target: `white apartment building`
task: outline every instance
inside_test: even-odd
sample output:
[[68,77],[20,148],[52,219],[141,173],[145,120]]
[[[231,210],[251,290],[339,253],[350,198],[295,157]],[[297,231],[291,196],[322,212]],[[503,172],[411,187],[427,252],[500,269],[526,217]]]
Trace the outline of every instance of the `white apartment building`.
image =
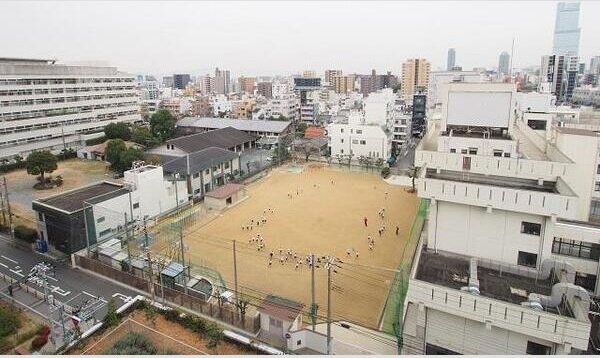
[[219,95],[212,96],[210,99],[211,105],[213,109],[213,115],[218,118],[220,113],[230,113],[232,110],[232,105],[225,95],[221,94],[217,94]]
[[389,87],[369,94],[363,101],[364,120],[366,124],[372,124],[387,127],[389,122],[394,117],[394,111],[395,101],[397,97]]
[[139,98],[134,77],[118,71],[115,67],[71,66],[56,64],[54,60],[0,58],[0,159],[11,159],[18,155],[24,157],[34,150],[50,150],[57,153],[64,149],[78,149],[84,145],[84,140],[100,135],[105,125],[114,122],[135,122],[141,120]]
[[360,122],[349,121],[349,123],[332,123],[327,126],[327,133],[330,152],[332,157],[352,155],[352,161],[354,162],[361,156],[377,158],[381,158],[385,160],[389,158],[391,147],[391,142],[389,136],[380,126],[360,124]]
[[410,275],[403,320],[403,354],[424,354],[566,354],[587,351],[592,325],[588,317],[591,295],[599,293],[600,227],[587,223],[598,160],[599,136],[592,132],[568,128],[551,128],[552,114],[517,110],[515,86],[511,84],[491,83],[451,83],[444,95],[441,121],[431,121],[428,133],[416,149],[415,166],[419,167],[418,196],[429,201],[429,211]]

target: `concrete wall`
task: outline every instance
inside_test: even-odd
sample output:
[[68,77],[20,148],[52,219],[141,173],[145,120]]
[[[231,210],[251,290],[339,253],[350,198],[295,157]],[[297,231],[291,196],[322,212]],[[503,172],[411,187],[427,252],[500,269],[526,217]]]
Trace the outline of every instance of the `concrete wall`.
[[294,351],[303,348],[308,348],[323,354],[327,354],[327,336],[317,332],[314,332],[306,329],[301,331],[290,332],[291,337],[287,339],[287,349]]
[[517,142],[514,140],[491,139],[447,136],[440,136],[438,139],[438,152],[450,153],[450,149],[455,149],[455,152],[460,154],[462,150],[467,150],[467,154],[469,148],[477,148],[477,155],[494,157],[494,150],[502,150],[502,157],[505,153],[509,153],[512,158],[517,157]]
[[[487,208],[438,201],[430,207],[429,216],[428,247],[449,252],[499,261],[516,266],[519,251],[537,254],[539,260],[541,240],[543,236],[546,219],[542,216],[499,210],[494,210],[490,213],[485,210]],[[542,224],[541,236],[525,234],[521,233],[521,225],[523,221]]]

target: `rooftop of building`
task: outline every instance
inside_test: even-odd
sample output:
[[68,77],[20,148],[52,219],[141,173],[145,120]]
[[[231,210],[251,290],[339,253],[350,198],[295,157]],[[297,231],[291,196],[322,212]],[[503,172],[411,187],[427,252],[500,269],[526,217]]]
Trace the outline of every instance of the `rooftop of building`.
[[[542,192],[559,194],[556,183],[551,181],[543,181],[541,185],[537,180],[502,176],[460,172],[458,171],[442,170],[438,171],[432,168],[428,168],[425,174],[426,178],[446,180],[468,183],[494,186],[520,190],[526,190]],[[566,195],[573,195],[573,192],[563,192],[568,189],[566,187],[561,194]]]
[[192,174],[198,173],[215,165],[226,162],[238,157],[237,153],[224,149],[216,147],[209,147],[189,154],[189,164],[188,161],[188,156],[181,156],[164,163],[163,167],[163,171],[167,173],[171,173],[188,174],[188,164],[189,166],[189,173]]
[[598,137],[600,136],[600,133],[591,130],[579,128],[567,127],[555,127],[556,131],[560,133],[575,135],[585,136]]
[[73,213],[83,209],[85,203],[94,204],[114,198],[128,193],[128,190],[121,185],[114,183],[104,181],[58,194],[45,198],[35,200],[32,202],[48,207],[68,212],[69,213]]
[[209,197],[217,199],[223,199],[228,197],[242,190],[245,186],[240,184],[230,183],[228,183],[210,192],[206,193],[206,196]]
[[[483,259],[478,259],[477,272],[479,283],[479,292],[481,296],[499,300],[519,305],[527,301],[530,293],[535,293],[543,295],[550,295],[554,284],[552,275],[546,279],[539,278],[531,275],[532,269],[513,265],[502,266],[498,263]],[[444,252],[436,252],[423,248],[416,271],[415,279],[458,290],[468,285],[470,273],[470,263],[469,258],[462,256]],[[575,317],[568,303],[564,300],[558,307],[543,307],[548,312],[571,317]]]
[[245,132],[234,128],[230,126],[216,129],[205,132],[190,135],[173,139],[167,141],[167,144],[170,144],[188,153],[194,153],[209,148],[214,147],[226,149],[248,142],[256,140],[256,137]]
[[291,124],[290,121],[253,120],[216,118],[208,117],[186,117],[177,122],[177,126],[181,126],[202,127],[216,129],[230,127],[243,131],[258,132],[267,132],[280,133],[286,131]]
[[33,64],[54,64],[56,61],[56,59],[44,59],[22,58],[0,57],[0,64],[28,64],[26,63]]
[[267,295],[263,300],[261,304],[257,310],[262,313],[266,314],[270,316],[276,317],[289,322],[294,321],[302,312],[305,306],[303,303],[298,302],[283,298],[279,296],[273,295]]

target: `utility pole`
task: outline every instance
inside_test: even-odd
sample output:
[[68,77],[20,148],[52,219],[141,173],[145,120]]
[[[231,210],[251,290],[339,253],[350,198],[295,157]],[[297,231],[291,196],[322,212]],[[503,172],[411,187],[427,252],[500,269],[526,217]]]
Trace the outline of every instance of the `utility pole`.
[[3,192],[0,188],[0,209],[2,216],[2,224],[4,225],[8,224],[6,222],[5,208],[4,201],[4,197]]
[[184,250],[183,235],[183,220],[179,219],[179,234],[180,242],[181,262],[184,269],[183,271],[184,281],[184,290],[185,294],[188,294],[187,280],[185,270],[185,263],[184,254],[185,248]]
[[10,203],[7,186],[6,177],[3,177],[3,183],[5,191],[5,195],[6,203],[8,214],[8,218],[9,228],[11,239],[15,240],[14,234],[12,220],[12,215],[11,210]]
[[234,282],[235,290],[236,306],[239,310],[239,299],[238,282],[237,269],[236,250],[236,240],[233,240],[233,252],[234,272]]
[[331,355],[331,271],[333,258],[330,258],[327,268],[327,279],[328,283],[327,284],[328,288],[327,295],[327,355]]
[[149,251],[147,254],[148,263],[149,263],[150,282],[152,298],[152,302],[156,302],[155,301],[154,280],[153,273],[151,255]]
[[311,310],[312,328],[313,332],[315,331],[316,327],[316,313],[317,309],[315,295],[315,259],[314,254],[311,254],[311,285],[312,297]]

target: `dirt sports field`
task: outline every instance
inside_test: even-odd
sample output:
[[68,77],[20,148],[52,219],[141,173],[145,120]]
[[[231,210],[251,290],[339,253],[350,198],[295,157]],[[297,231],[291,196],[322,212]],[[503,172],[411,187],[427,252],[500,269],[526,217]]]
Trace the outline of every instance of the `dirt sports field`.
[[[332,315],[335,319],[346,319],[377,329],[394,272],[366,267],[360,265],[393,268],[398,266],[418,205],[417,195],[407,193],[404,187],[386,184],[378,174],[326,168],[319,164],[307,164],[302,172],[289,167],[277,168],[266,177],[248,186],[246,200],[216,216],[210,217],[186,230],[185,243],[190,248],[186,253],[194,264],[201,264],[220,271],[229,289],[233,289],[233,269],[232,240],[236,239],[239,288],[243,294],[258,298],[270,293],[305,303],[308,313],[311,300],[311,271],[306,260],[307,255],[314,254],[319,256],[332,255],[343,261],[333,274]],[[316,296],[319,307],[318,316],[326,317],[327,287],[326,271],[321,263],[316,270]],[[265,247],[259,251],[260,241],[250,242],[260,233]],[[369,249],[369,234],[374,241],[373,250]],[[383,224],[386,229],[380,237],[378,230]],[[255,225],[265,217],[267,224]],[[378,212],[385,207],[383,220]],[[250,225],[254,219],[253,229],[242,228]],[[268,264],[273,251],[272,265]],[[368,228],[364,223],[364,216],[368,221]],[[400,234],[394,233],[397,225]],[[289,249],[293,255],[286,255]]]

